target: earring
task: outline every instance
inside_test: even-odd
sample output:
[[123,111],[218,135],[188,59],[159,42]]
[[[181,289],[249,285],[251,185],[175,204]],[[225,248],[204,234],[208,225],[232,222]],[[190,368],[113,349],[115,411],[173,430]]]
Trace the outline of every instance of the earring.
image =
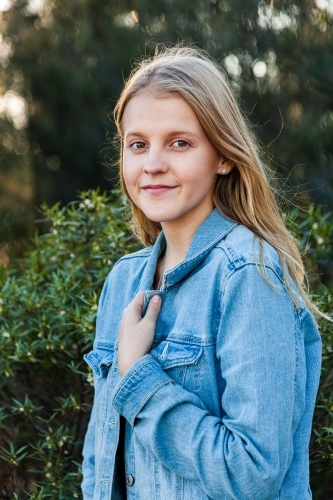
[[223,169],[222,172],[222,174],[225,174],[226,173],[226,169]]

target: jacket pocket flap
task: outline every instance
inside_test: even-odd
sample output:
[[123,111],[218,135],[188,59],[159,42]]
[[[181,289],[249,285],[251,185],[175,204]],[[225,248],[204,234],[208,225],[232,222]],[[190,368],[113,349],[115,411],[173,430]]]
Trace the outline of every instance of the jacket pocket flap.
[[99,379],[104,378],[107,376],[109,369],[113,362],[114,354],[114,350],[113,346],[109,346],[106,348],[103,346],[105,345],[101,346],[97,343],[96,349],[92,350],[88,354],[84,355],[84,359]]
[[161,342],[157,347],[150,351],[153,358],[157,360],[163,369],[167,369],[178,366],[195,364],[201,356],[202,352],[202,347],[198,345],[177,343],[177,342],[165,341]]

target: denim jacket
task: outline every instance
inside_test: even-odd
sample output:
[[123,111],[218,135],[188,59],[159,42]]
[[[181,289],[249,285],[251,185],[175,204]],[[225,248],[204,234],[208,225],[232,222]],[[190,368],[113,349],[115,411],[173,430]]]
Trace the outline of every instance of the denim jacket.
[[[297,301],[296,307],[285,287],[277,251],[264,242],[264,268],[259,272],[260,242],[247,228],[225,218],[215,209],[198,228],[184,260],[166,273],[160,290],[152,291],[152,284],[158,258],[165,249],[165,239],[162,231],[153,246],[123,257],[113,268],[106,281],[99,302],[96,336],[93,349],[85,358],[94,373],[95,395],[92,413],[85,440],[82,487],[84,500],[122,500],[118,487],[115,456],[119,438],[119,414],[126,418],[125,445],[125,463],[127,500],[310,500],[308,450],[314,406],[319,381],[321,358],[321,340],[312,316],[292,285]],[[156,326],[155,338],[150,353],[140,358],[121,378],[117,366],[117,335],[123,310],[140,290],[145,290],[144,309],[154,293],[162,296],[162,307]]]

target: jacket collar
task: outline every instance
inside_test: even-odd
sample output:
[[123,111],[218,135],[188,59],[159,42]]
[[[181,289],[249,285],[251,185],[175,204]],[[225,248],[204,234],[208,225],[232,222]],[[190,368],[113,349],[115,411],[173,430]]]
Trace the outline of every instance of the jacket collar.
[[[192,240],[191,244],[184,260],[174,267],[165,273],[161,291],[164,291],[186,278],[200,263],[218,242],[226,236],[237,224],[237,223],[225,217],[215,208],[202,223],[198,228]],[[159,235],[153,247],[139,285],[139,290],[151,290],[154,276],[158,259],[165,249],[166,242],[163,230]]]

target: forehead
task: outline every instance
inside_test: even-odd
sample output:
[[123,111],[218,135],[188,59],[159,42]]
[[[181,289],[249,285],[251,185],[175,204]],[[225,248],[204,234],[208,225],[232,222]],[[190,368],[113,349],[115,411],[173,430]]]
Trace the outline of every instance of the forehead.
[[124,111],[122,119],[122,128],[124,135],[128,135],[134,131],[158,131],[169,130],[173,128],[177,128],[187,126],[196,130],[201,129],[200,123],[195,113],[191,107],[181,96],[174,94],[155,95],[150,90],[144,90],[132,97],[127,104]]

